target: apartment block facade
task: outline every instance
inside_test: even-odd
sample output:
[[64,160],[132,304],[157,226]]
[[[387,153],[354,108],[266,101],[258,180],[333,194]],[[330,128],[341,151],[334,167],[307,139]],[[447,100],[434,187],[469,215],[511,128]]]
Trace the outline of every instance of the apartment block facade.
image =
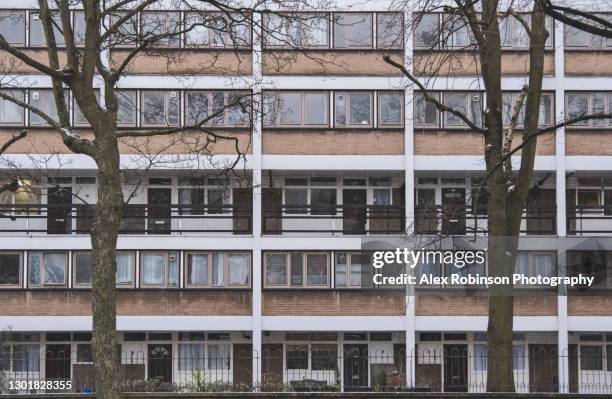
[[[446,18],[444,14],[392,9],[389,1],[354,2],[346,0],[328,9],[303,11],[307,22],[297,26],[284,19],[281,12],[256,17],[282,37],[245,25],[232,40],[204,29],[181,34],[164,44],[163,53],[180,56],[180,62],[158,55],[139,55],[120,83],[119,126],[136,129],[188,125],[242,96],[255,96],[263,106],[250,115],[239,107],[229,107],[214,119],[214,128],[237,140],[213,143],[214,154],[198,165],[189,156],[200,141],[173,143],[166,137],[122,142],[126,205],[117,252],[118,324],[122,370],[127,380],[192,384],[195,370],[202,370],[209,382],[249,388],[299,389],[299,384],[341,390],[407,387],[420,390],[480,392],[486,389],[487,348],[486,337],[488,303],[481,290],[431,285],[414,290],[367,285],[372,270],[363,245],[388,238],[487,235],[487,212],[473,200],[485,175],[483,138],[452,114],[439,112],[383,58],[384,54],[424,79],[433,96],[478,120],[482,117],[484,96],[467,29],[455,29],[433,53],[441,57],[454,52],[430,80],[432,45]],[[0,326],[11,331],[5,350],[8,374],[16,379],[73,380],[74,390],[91,389],[91,246],[88,233],[98,190],[95,164],[87,157],[68,152],[60,137],[37,115],[0,100],[0,138],[3,142],[24,125],[30,133],[3,156],[24,170],[44,170],[45,178],[27,182],[39,189],[0,195]],[[586,271],[581,265],[609,265],[612,245],[612,155],[611,120],[595,120],[539,136],[532,193],[524,213],[517,269],[527,274],[562,275]],[[609,393],[612,385],[612,311],[609,294],[612,276],[603,274],[594,290],[519,287],[515,301],[513,362],[516,390]],[[540,123],[549,124],[588,112],[612,112],[612,43],[549,21]],[[34,1],[0,1],[0,31],[8,41],[36,59],[45,60],[46,49]],[[503,23],[502,85],[507,120],[526,80],[529,48],[519,23]],[[50,80],[1,52],[3,64],[29,83],[13,95],[52,114],[54,109]],[[192,17],[186,9],[166,9],[139,13],[141,30],[153,19],[168,27]],[[72,101],[71,116],[75,128],[86,137],[89,125]],[[143,174],[143,147],[159,154]],[[440,265],[426,265],[420,271],[443,276],[450,272]],[[233,174],[219,172],[238,158]],[[74,10],[74,25],[78,26],[83,14]],[[129,50],[112,49],[118,60]]]

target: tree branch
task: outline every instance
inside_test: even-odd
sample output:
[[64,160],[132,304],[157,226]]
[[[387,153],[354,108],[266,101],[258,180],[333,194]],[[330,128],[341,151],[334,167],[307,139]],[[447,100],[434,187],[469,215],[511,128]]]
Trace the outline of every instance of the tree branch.
[[[602,18],[592,13],[582,11],[569,7],[553,5],[551,0],[543,0],[542,2],[543,8],[545,13],[556,20],[560,21],[564,24],[586,32],[607,38],[612,38],[612,22]],[[585,20],[590,21],[602,27],[600,27],[583,21]],[[569,15],[574,15],[580,18],[574,18]]]

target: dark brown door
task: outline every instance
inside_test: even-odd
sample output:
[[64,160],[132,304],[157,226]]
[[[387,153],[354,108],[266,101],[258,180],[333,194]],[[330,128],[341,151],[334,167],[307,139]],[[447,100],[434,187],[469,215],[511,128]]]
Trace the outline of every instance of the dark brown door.
[[529,344],[529,385],[530,392],[558,392],[558,368],[557,345],[553,344]]
[[264,188],[262,191],[262,216],[263,234],[282,234],[282,189],[278,188]]
[[576,234],[576,189],[566,189],[566,204],[567,234],[572,235]]
[[280,391],[283,387],[283,344],[262,344],[262,369],[263,391],[269,392],[274,391]]
[[247,387],[252,385],[252,344],[233,344],[233,383],[236,388],[246,388],[238,391],[247,391]]
[[343,189],[343,230],[344,234],[365,234],[366,230],[367,214],[367,190],[363,189]]
[[156,234],[169,234],[171,229],[171,188],[148,188],[148,232]]
[[578,375],[578,345],[574,344],[569,344],[569,357],[568,361],[569,375],[569,393],[577,393],[578,391],[579,378]]
[[417,233],[424,234],[432,234],[438,232],[438,217],[435,202],[435,189],[425,188],[427,189],[416,189],[416,209],[415,216],[416,224],[415,229]]
[[233,234],[248,234],[252,232],[252,226],[251,222],[252,218],[252,189],[248,188],[233,188]]
[[72,191],[70,187],[50,187],[47,192],[48,196],[47,201],[48,205],[47,218],[47,230],[48,234],[69,234],[71,231],[71,225]]
[[467,392],[468,370],[467,344],[446,344],[444,347],[444,392]]
[[442,188],[442,212],[443,222],[442,224],[443,234],[450,235],[465,235],[466,229],[466,207],[465,188]]
[[556,194],[554,189],[538,189],[530,192],[527,201],[527,210],[526,214],[527,218],[526,225],[528,234],[535,235],[547,235],[554,234],[556,230]]
[[45,362],[45,378],[48,380],[69,380],[71,377],[71,344],[50,344],[46,345]]
[[369,361],[368,356],[368,344],[344,344],[344,391],[355,391],[366,390],[368,387]]
[[172,361],[172,344],[148,344],[148,378],[164,382],[172,382],[172,370],[173,366]]

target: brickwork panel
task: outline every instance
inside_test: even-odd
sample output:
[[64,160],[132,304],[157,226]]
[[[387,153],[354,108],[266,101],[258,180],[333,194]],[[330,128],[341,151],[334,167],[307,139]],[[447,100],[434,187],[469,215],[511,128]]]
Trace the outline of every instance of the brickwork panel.
[[568,75],[595,76],[608,76],[612,75],[612,54],[608,51],[576,51],[566,50],[564,55],[565,65],[565,74]]
[[[482,156],[484,152],[484,141],[483,136],[479,133],[464,131],[422,130],[415,130],[414,145],[414,151],[416,155],[478,155]],[[546,134],[538,137],[537,150],[537,155],[555,155],[555,142],[554,135],[550,134]],[[522,140],[521,135],[514,138],[513,145],[518,146]],[[520,151],[515,154],[520,156]]]
[[[442,292],[438,293],[421,293],[417,294],[416,303],[416,314],[420,316],[486,316],[488,313],[488,302],[487,297],[478,294],[470,295],[454,295],[449,292]],[[536,297],[532,296],[516,296],[514,304],[514,314],[517,316],[534,316],[557,315],[557,298],[553,295],[540,295]]]
[[384,291],[380,290],[375,292],[357,290],[353,291],[325,291],[291,290],[276,291],[268,290],[263,293],[263,314],[269,316],[291,315],[296,316],[387,316],[405,315],[405,292],[393,291]]
[[612,316],[612,296],[608,295],[597,296],[589,295],[583,295],[574,296],[570,295],[568,298],[568,315],[573,316]]
[[566,146],[566,155],[570,156],[585,155],[612,155],[612,137],[608,131],[588,131],[586,130],[578,131],[571,129],[567,129],[565,138]]

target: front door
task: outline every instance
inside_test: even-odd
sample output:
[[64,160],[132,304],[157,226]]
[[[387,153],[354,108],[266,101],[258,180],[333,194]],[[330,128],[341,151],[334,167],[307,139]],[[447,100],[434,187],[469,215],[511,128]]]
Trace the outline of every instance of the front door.
[[442,216],[443,220],[442,230],[442,234],[449,235],[465,235],[466,229],[466,207],[465,188],[442,188],[442,206],[443,212]]
[[556,201],[556,193],[554,189],[539,189],[529,193],[527,201],[527,212],[526,229],[528,234],[537,235],[547,235],[554,234],[556,230],[556,215],[555,207]]
[[530,392],[558,392],[558,368],[557,345],[553,344],[529,344],[529,386]]
[[467,392],[468,368],[467,344],[446,344],[444,347],[444,392]]
[[344,391],[358,391],[367,389],[368,385],[368,376],[369,372],[368,357],[368,344],[344,344]]
[[416,224],[415,229],[418,234],[433,234],[438,232],[438,220],[439,220],[436,207],[435,193],[435,189],[431,188],[420,188],[416,190],[417,196],[415,222]]
[[46,344],[45,363],[45,380],[70,380],[71,376],[71,344]]
[[281,234],[283,226],[282,195],[282,189],[278,188],[262,188],[262,218],[263,234]]
[[50,187],[47,191],[47,202],[48,206],[47,217],[47,230],[48,234],[67,234],[71,233],[71,225],[72,191],[71,187]]
[[171,188],[148,188],[148,217],[147,221],[148,225],[148,232],[156,234],[169,234],[171,229]]
[[343,189],[343,230],[344,234],[365,234],[366,230],[367,214],[367,189]]
[[172,382],[172,344],[148,344],[148,378],[164,382]]
[[233,199],[233,234],[250,234],[252,229],[251,227],[252,209],[253,191],[249,188],[234,188],[232,197]]

